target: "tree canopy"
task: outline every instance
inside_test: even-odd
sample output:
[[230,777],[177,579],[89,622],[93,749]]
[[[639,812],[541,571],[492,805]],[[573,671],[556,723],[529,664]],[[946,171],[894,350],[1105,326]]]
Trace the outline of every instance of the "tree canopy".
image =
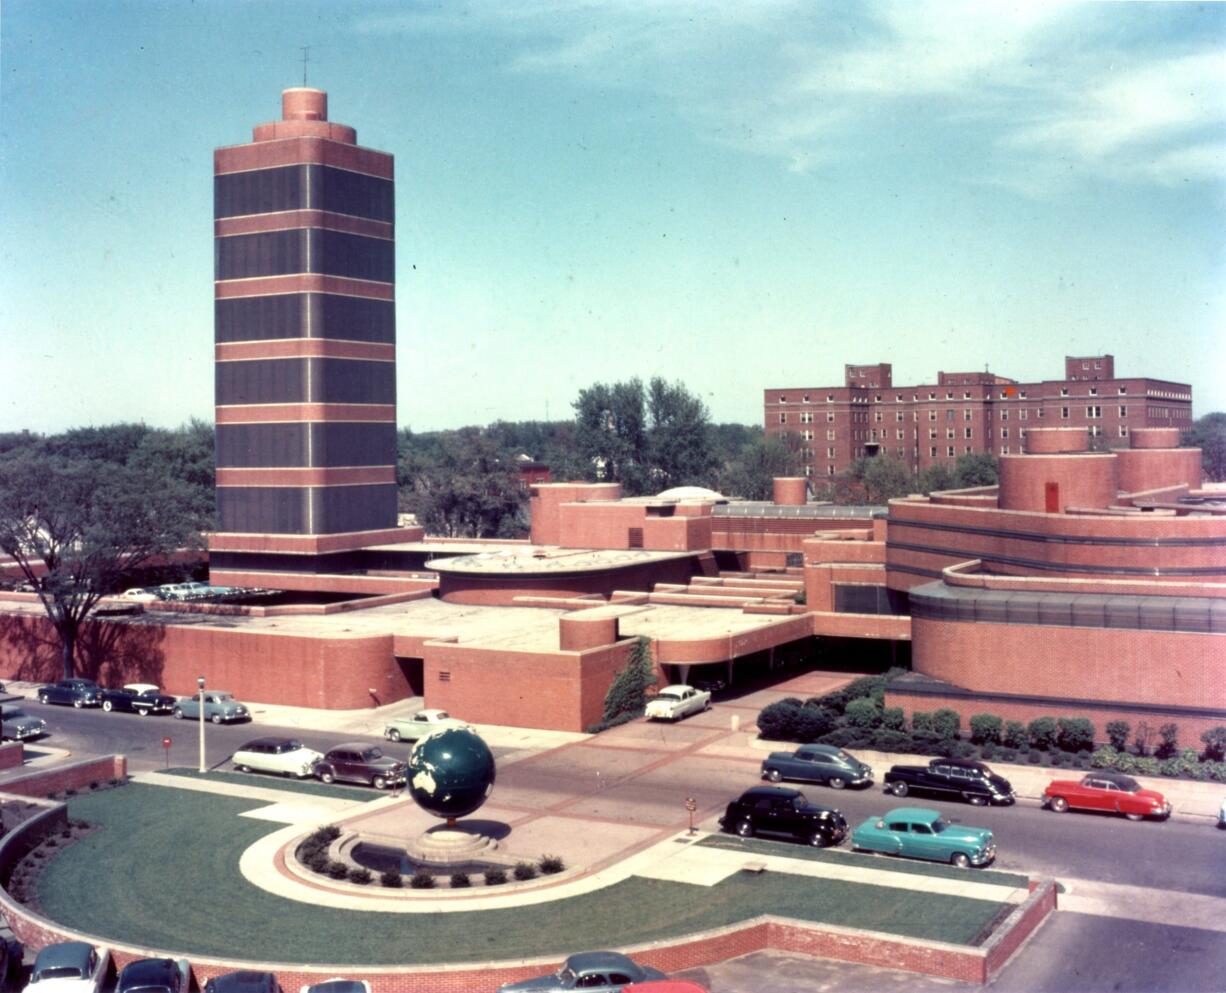
[[72,677],[75,667],[75,648],[80,628],[101,597],[114,591],[124,578],[179,549],[199,546],[201,521],[188,485],[166,474],[96,458],[19,448],[0,459],[0,551],[13,558],[37,594],[60,638],[64,677]]
[[1182,444],[1200,448],[1202,452],[1202,466],[1204,475],[1207,480],[1217,482],[1226,481],[1226,412],[1211,412],[1196,420],[1190,429],[1183,433]]

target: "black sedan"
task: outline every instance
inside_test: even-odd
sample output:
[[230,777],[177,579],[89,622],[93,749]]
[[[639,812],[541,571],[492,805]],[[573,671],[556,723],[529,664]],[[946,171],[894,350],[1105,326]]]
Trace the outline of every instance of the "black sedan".
[[186,959],[152,958],[138,960],[128,963],[120,972],[115,988],[115,993],[185,993],[189,987],[189,966]]
[[94,681],[81,678],[70,678],[40,687],[37,692],[37,698],[40,703],[68,705],[78,708],[100,706],[102,698],[102,689]]
[[160,692],[159,687],[153,684],[133,683],[126,684],[120,689],[104,688],[101,692],[102,697],[101,706],[102,710],[108,712],[117,711],[138,713],[142,716],[149,716],[155,714],[170,714],[177,702],[177,698]]
[[913,792],[951,799],[960,799],[973,805],[999,804],[1006,805],[1015,803],[1015,793],[1010,783],[981,762],[950,758],[938,758],[930,761],[927,766],[895,765],[884,775],[885,789],[897,797],[903,797]]
[[761,833],[786,835],[817,847],[824,847],[837,844],[847,835],[847,822],[839,810],[821,807],[810,803],[801,791],[783,787],[755,787],[746,791],[737,799],[728,804],[726,811],[719,823],[725,831],[732,831],[745,838]]

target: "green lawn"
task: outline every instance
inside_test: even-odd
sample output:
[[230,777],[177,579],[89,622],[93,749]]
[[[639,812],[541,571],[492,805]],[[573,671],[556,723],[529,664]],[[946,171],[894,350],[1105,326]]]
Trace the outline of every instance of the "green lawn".
[[698,843],[702,846],[741,851],[754,854],[769,855],[846,865],[853,864],[895,872],[1015,887],[1027,887],[1029,882],[1027,876],[986,869],[960,869],[947,864],[890,857],[868,853],[836,852],[808,847],[791,843],[733,836],[712,835]]
[[635,877],[588,895],[515,909],[437,914],[396,914],[344,911],[278,898],[249,884],[238,871],[239,855],[249,844],[280,826],[236,815],[261,803],[137,784],[71,799],[70,816],[102,826],[52,860],[39,880],[39,896],[47,914],[59,922],[115,940],[202,955],[232,955],[276,961],[387,964],[476,961],[567,953],[593,947],[620,946],[719,926],[764,912],[921,938],[972,943],[1003,908],[1001,903],[773,873],[739,874],[712,888]]
[[325,784],[313,779],[300,780],[273,775],[222,770],[211,771],[202,775],[196,768],[174,767],[168,770],[157,770],[162,774],[194,779],[201,779],[254,787],[348,800],[369,802],[386,796],[387,792],[367,787],[336,784]]

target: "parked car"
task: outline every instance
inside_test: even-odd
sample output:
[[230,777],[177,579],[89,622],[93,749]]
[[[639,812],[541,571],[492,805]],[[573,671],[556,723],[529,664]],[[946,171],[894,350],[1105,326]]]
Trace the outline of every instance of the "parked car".
[[806,781],[825,784],[835,789],[842,789],[848,785],[858,786],[871,784],[873,780],[873,769],[842,749],[834,746],[821,744],[807,744],[797,748],[792,752],[773,752],[762,762],[761,777],[777,784],[782,780]]
[[222,974],[209,979],[204,988],[204,993],[283,993],[275,975],[270,972],[265,972],[244,970]]
[[119,594],[119,598],[138,603],[148,603],[155,602],[161,599],[156,588],[150,587],[137,587],[128,589]]
[[596,988],[609,993],[622,993],[628,985],[656,979],[667,979],[665,974],[653,968],[641,966],[621,953],[606,951],[576,953],[568,957],[556,973],[527,980],[506,984],[499,988],[499,993],[526,993],[530,991],[546,991]]
[[690,714],[702,712],[711,707],[711,693],[685,684],[673,684],[663,688],[646,704],[646,719],[661,719],[673,721],[680,719]]
[[43,948],[36,957],[29,981],[24,989],[32,993],[98,993],[104,986],[110,966],[110,952],[104,948],[97,948],[86,942],[70,941],[51,944]]
[[384,737],[394,742],[405,741],[415,741],[435,731],[450,728],[460,728],[468,726],[463,722],[451,717],[446,711],[435,709],[418,710],[413,716],[391,718],[387,723],[384,730]]
[[1160,792],[1142,788],[1138,782],[1130,776],[1111,772],[1092,772],[1079,781],[1057,780],[1050,782],[1043,793],[1042,805],[1055,812],[1064,812],[1071,808],[1118,813],[1133,821],[1151,817],[1165,820],[1171,814],[1172,806]]
[[39,717],[27,714],[18,708],[5,705],[3,709],[0,724],[0,737],[4,740],[26,741],[41,737],[47,733],[47,724],[45,720]]
[[371,993],[371,988],[368,981],[339,978],[335,978],[320,983],[309,985],[303,985],[299,993]]
[[171,713],[177,701],[175,697],[161,693],[157,684],[129,683],[118,689],[103,688],[101,692],[101,707],[103,711],[110,712],[115,711],[134,712],[144,716]]
[[[204,704],[205,718],[216,725],[224,722],[250,720],[251,716],[247,708],[236,700],[231,693],[223,691],[205,691],[204,696]],[[172,716],[177,719],[200,719],[200,699],[198,695],[180,698],[172,710]]]
[[884,815],[871,817],[852,831],[851,845],[853,849],[949,863],[959,867],[987,865],[995,858],[996,848],[992,832],[988,829],[954,824],[943,819],[938,811],[924,808],[901,807],[890,811]]
[[78,708],[98,706],[101,702],[101,687],[92,680],[80,678],[71,678],[42,686],[37,690],[37,698],[40,703],[68,705]]
[[738,799],[730,802],[719,822],[724,831],[733,831],[743,837],[750,837],[760,833],[784,834],[818,847],[825,847],[837,844],[846,836],[847,822],[839,810],[821,807],[810,803],[802,792],[788,787],[755,787],[745,791]]
[[114,993],[188,993],[190,969],[186,959],[150,958],[132,961],[125,966],[119,974]]
[[297,739],[281,737],[263,737],[248,742],[232,754],[231,761],[242,772],[258,771],[300,778],[306,778],[315,775],[316,764],[323,758],[322,753],[305,746]]
[[1219,809],[1217,825],[1219,829],[1226,828],[1226,798],[1224,798]]
[[894,765],[884,776],[885,788],[898,797],[905,797],[912,791],[923,794],[930,794],[941,798],[960,799],[973,805],[1010,804],[1015,803],[1016,795],[1010,783],[981,762],[951,758],[934,758],[927,766],[909,765]]
[[336,780],[369,784],[377,789],[404,784],[407,776],[407,764],[385,755],[379,747],[360,742],[352,742],[337,746],[322,756],[314,772],[323,783],[330,783]]

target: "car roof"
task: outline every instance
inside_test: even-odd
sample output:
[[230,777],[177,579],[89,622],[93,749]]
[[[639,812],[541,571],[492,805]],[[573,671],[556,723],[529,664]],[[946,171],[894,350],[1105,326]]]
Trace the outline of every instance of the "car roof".
[[272,973],[246,970],[223,974],[212,978],[208,982],[215,993],[259,993],[259,991],[270,991],[276,989],[276,978]]
[[1096,770],[1087,774],[1086,778],[1090,778],[1099,779],[1112,782],[1120,786],[1131,788],[1137,784],[1137,781],[1132,777],[1126,774],[1114,772],[1100,771]]
[[974,760],[955,758],[937,758],[932,760],[932,764],[943,764],[955,767],[968,768],[979,770],[985,769],[984,763]]
[[424,716],[432,718],[444,718],[450,716],[446,710],[430,708],[432,709],[423,709],[416,711],[413,717]]
[[788,787],[772,786],[756,786],[748,789],[743,792],[741,799],[748,797],[768,797],[789,798],[801,795],[800,791],[796,789]]
[[663,692],[671,690],[676,691],[684,691],[694,689],[690,684],[670,684],[661,688],[658,692]]
[[142,683],[127,683],[129,684],[124,684],[123,689],[132,690],[136,692],[152,691],[156,691],[160,688],[156,684]]
[[350,741],[333,745],[329,749],[329,753],[339,750],[343,750],[364,751],[373,748],[379,748],[380,746],[373,742],[355,741]]
[[929,808],[909,807],[899,807],[891,810],[884,815],[884,820],[904,820],[923,823],[931,823],[941,818],[940,812]]
[[313,993],[362,993],[364,988],[360,980],[337,978],[310,985],[309,990]]
[[632,961],[629,957],[621,953],[609,951],[593,951],[573,954],[567,958],[566,963],[570,968],[576,971],[608,968],[613,967],[623,967]]
[[70,941],[52,944],[45,947],[38,953],[35,962],[35,972],[51,967],[84,966],[93,950],[93,946],[85,942]]
[[240,747],[239,751],[256,746],[280,746],[293,743],[298,740],[286,737],[268,736],[251,740]]
[[844,751],[841,747],[826,744],[814,743],[805,744],[799,745],[796,750],[801,751],[815,752],[830,755],[838,755]]
[[153,958],[134,961],[123,967],[120,977],[121,982],[145,985],[159,982],[170,976],[178,974],[178,967],[174,960],[167,958]]

